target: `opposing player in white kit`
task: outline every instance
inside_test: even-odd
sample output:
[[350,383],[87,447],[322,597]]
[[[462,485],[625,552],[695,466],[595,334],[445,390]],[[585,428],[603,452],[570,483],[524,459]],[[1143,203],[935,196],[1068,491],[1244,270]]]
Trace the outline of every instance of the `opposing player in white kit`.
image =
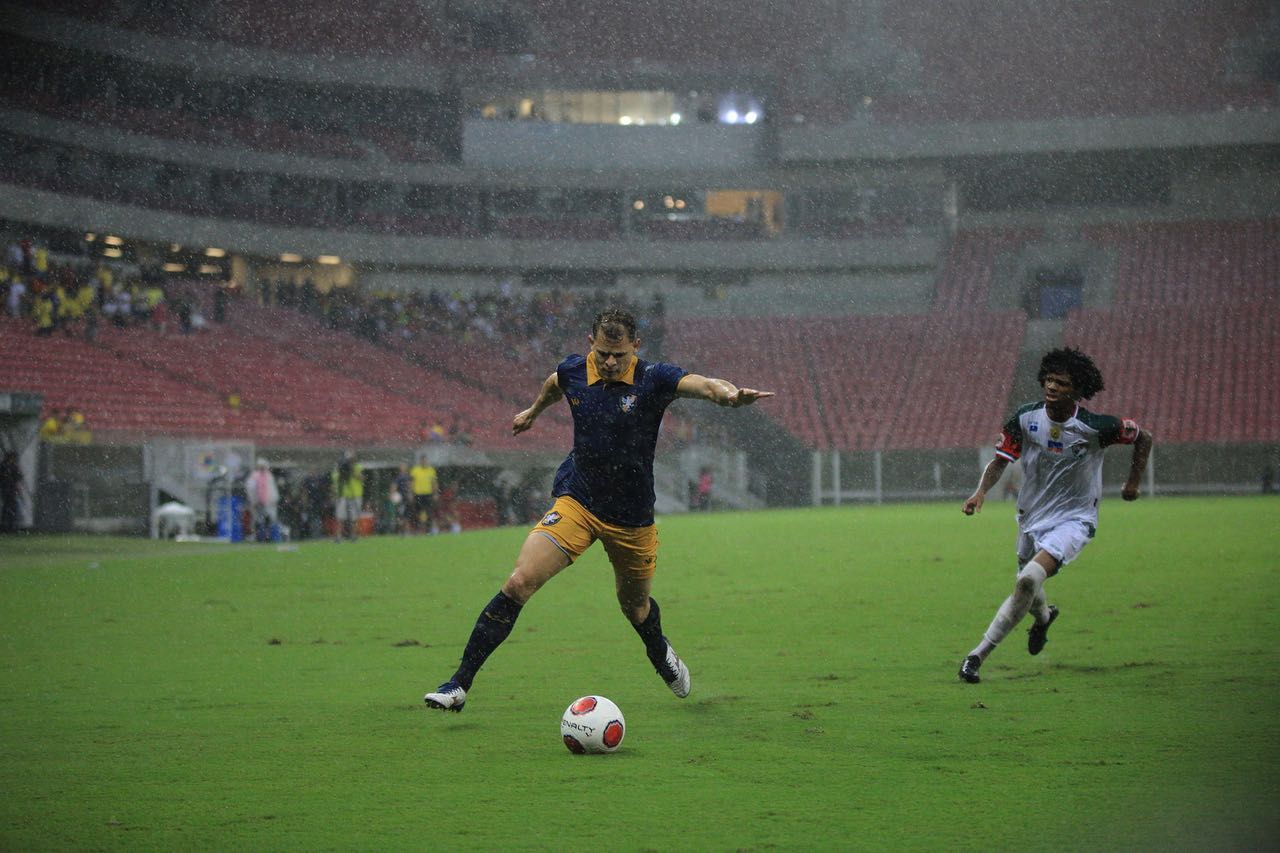
[[1126,502],[1138,499],[1140,482],[1154,440],[1132,420],[1091,413],[1078,405],[1105,388],[1101,373],[1090,358],[1077,350],[1067,348],[1050,351],[1041,361],[1037,378],[1044,391],[1044,400],[1024,406],[1005,424],[995,456],[984,470],[976,490],[962,505],[967,516],[980,510],[988,493],[1011,461],[1023,460],[1023,483],[1018,496],[1018,570],[1013,593],[1002,603],[981,642],[963,660],[958,677],[971,684],[980,682],[979,667],[996,646],[1030,612],[1034,619],[1028,638],[1028,653],[1038,655],[1046,643],[1048,630],[1059,614],[1058,608],[1047,604],[1042,584],[1078,555],[1095,533],[1102,487],[1102,465],[1105,448],[1117,444],[1134,445],[1129,473],[1121,494]]

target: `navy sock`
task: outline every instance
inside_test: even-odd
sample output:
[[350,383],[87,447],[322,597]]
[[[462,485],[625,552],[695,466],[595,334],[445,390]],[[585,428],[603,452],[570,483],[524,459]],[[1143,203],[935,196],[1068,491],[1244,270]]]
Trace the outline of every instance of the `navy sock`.
[[634,629],[644,642],[647,655],[652,664],[661,672],[666,672],[666,657],[667,641],[662,632],[660,609],[657,601],[650,597],[650,611],[645,621],[639,624],[633,624]]
[[470,690],[475,675],[494,650],[508,637],[523,606],[500,591],[483,609],[477,620],[464,651],[460,665],[453,677],[465,690]]

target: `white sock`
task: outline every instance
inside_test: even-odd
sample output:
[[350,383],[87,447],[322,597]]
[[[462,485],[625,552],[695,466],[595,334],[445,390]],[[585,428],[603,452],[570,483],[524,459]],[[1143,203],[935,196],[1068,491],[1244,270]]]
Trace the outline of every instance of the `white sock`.
[[[1001,605],[978,646],[969,653],[985,660],[1003,638],[1009,634],[1027,614],[1037,599],[1043,600],[1043,584],[1047,577],[1047,572],[1040,564],[1033,560],[1026,564],[1017,576],[1014,593],[1007,598]],[[1048,619],[1046,611],[1044,619]]]

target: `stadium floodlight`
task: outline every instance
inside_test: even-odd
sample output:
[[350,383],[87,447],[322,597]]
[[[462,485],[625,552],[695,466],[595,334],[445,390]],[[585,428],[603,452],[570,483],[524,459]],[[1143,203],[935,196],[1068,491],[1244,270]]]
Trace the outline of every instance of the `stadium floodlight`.
[[205,255],[212,258],[220,258],[226,256],[226,250],[215,247],[207,247],[204,252]]
[[108,247],[103,250],[103,256],[114,258],[119,258],[123,256],[123,250],[117,247]]
[[759,119],[759,114],[754,110],[749,110],[742,119],[748,124],[753,124]]
[[335,255],[319,255],[317,258],[318,263],[326,265],[336,265],[340,263],[340,257]]
[[632,124],[632,117],[625,115],[619,118],[618,123],[624,126],[628,126]]
[[287,252],[280,255],[280,261],[288,263],[297,263],[302,261],[302,255]]
[[103,240],[104,243],[110,246],[116,246],[114,247],[122,246],[124,242],[121,237],[113,235],[108,235]]
[[739,120],[739,113],[734,109],[729,109],[724,113],[723,118],[724,123],[731,124],[736,124]]
[[682,120],[682,116],[680,112],[675,112],[670,115],[669,120],[670,125],[679,125]]

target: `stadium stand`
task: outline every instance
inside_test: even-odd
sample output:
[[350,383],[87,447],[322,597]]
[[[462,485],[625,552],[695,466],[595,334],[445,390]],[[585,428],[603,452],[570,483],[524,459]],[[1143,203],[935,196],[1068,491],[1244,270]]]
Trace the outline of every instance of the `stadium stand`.
[[[1022,312],[888,316],[850,316],[834,318],[760,318],[717,320],[688,320],[672,324],[671,345],[676,359],[724,373],[724,366],[751,363],[759,387],[785,389],[786,404],[768,409],[768,414],[799,440],[818,449],[848,451],[925,448],[947,449],[982,445],[1002,415],[1010,389],[1026,318]],[[764,362],[757,355],[763,351],[770,355]]]
[[771,77],[778,116],[803,116],[806,122],[838,124],[867,111],[881,124],[1055,118],[1067,116],[1154,115],[1276,106],[1275,86],[1250,73],[1229,73],[1232,47],[1263,27],[1271,8],[1264,0],[1235,0],[1217,5],[1214,15],[1182,0],[1152,0],[1105,6],[1053,0],[994,18],[986,8],[959,0],[906,4],[746,4],[727,17],[712,0],[693,0],[668,8],[632,0],[601,4],[575,0],[537,3],[536,9],[502,5],[453,8],[440,15],[422,14],[422,5],[408,0],[354,6],[333,0],[263,4],[237,0],[206,4],[77,3],[72,0],[36,0],[36,8],[161,37],[221,41],[238,46],[324,57],[411,57],[433,66],[473,62],[483,65],[513,54],[535,57],[548,74],[616,67],[636,61],[689,74],[716,67],[750,68],[757,77]]
[[1115,303],[1121,305],[1245,302],[1276,298],[1280,283],[1280,219],[1229,222],[1144,223],[1128,225],[1091,226],[1083,230],[1085,238],[1119,252]]
[[1272,442],[1280,440],[1280,414],[1275,406],[1274,375],[1280,360],[1280,305],[1273,299],[1263,302],[1222,302],[1209,311],[1187,312],[1183,306],[1166,304],[1131,305],[1122,310],[1080,310],[1069,315],[1064,340],[1094,355],[1098,362],[1115,366],[1107,375],[1108,388],[1089,404],[1100,410],[1134,414],[1165,444]]
[[1013,250],[1042,235],[1041,229],[974,229],[959,232],[953,240],[943,266],[935,291],[934,310],[941,312],[973,310],[986,307],[997,258],[1001,253]]

